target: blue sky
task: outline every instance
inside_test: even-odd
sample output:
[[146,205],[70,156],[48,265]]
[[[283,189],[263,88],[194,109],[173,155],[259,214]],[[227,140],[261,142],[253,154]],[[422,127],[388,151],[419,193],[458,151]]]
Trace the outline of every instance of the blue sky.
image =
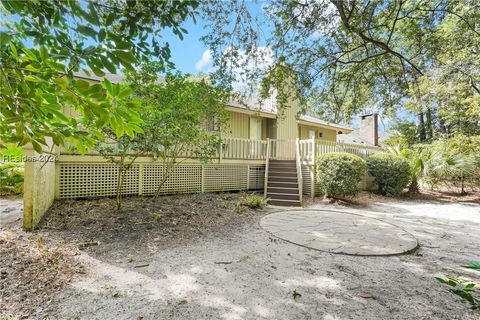
[[[169,31],[164,33],[164,40],[169,42],[172,56],[171,59],[175,64],[177,69],[185,73],[195,74],[202,71],[207,72],[211,66],[211,57],[209,60],[208,47],[199,39],[206,34],[206,22],[199,17],[196,17],[197,20],[195,24],[191,18],[184,24],[184,28],[188,30],[188,34],[181,40],[170,32]],[[261,15],[262,11],[263,1],[250,1],[248,5],[250,12],[254,15]],[[263,25],[263,30],[267,31],[271,28],[267,25]],[[264,43],[260,43],[262,46]]]
[[[204,21],[200,20],[195,25],[191,19],[185,24],[185,28],[190,32],[181,40],[170,32],[166,33],[164,40],[169,43],[172,55],[172,60],[175,64],[177,69],[185,73],[189,73],[194,74],[201,70],[195,67],[196,63],[200,61],[205,51],[207,51],[207,47],[199,39],[205,34],[204,27]],[[206,70],[208,64],[201,68]]]

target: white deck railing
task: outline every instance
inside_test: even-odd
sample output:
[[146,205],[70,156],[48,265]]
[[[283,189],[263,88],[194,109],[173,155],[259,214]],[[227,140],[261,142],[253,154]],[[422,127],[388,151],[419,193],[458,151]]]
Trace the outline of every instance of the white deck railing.
[[333,152],[344,152],[357,155],[365,159],[370,155],[376,153],[381,152],[383,148],[362,145],[358,144],[352,144],[312,139],[302,140],[281,140],[275,139],[259,140],[225,137],[223,140],[221,152],[221,158],[228,159],[263,160],[267,158],[267,146],[269,143],[269,159],[282,160],[292,160],[296,159],[296,149],[298,143],[298,150],[300,159],[304,162],[312,163],[317,156]]
[[261,160],[266,159],[267,144],[267,140],[258,140],[239,138],[226,137],[222,139],[221,156],[224,159],[242,159]]
[[296,159],[296,152],[297,140],[288,140],[270,139],[270,155],[269,159],[280,160],[292,160]]
[[300,140],[299,144],[300,148],[300,156],[302,161],[311,162],[313,163],[315,157],[328,153],[337,152],[344,152],[354,154],[366,159],[369,155],[377,153],[382,151],[383,149],[379,147],[368,146],[364,145],[343,143],[319,140],[310,139],[308,140]]
[[[222,140],[221,146],[213,157],[218,159],[243,160],[263,160],[267,159],[267,144],[270,148],[269,159],[282,160],[296,160],[296,149],[298,144],[299,150],[299,155],[302,162],[313,163],[315,157],[326,153],[337,152],[345,152],[355,154],[363,158],[365,158],[372,154],[382,151],[382,148],[355,144],[351,144],[320,140],[309,139],[305,140],[283,140],[275,139],[259,140],[242,138],[224,137]],[[177,154],[177,158],[194,158],[196,157],[189,149]],[[64,151],[60,154],[67,155],[81,155],[78,153]],[[87,153],[87,155],[94,156],[99,156],[99,153]],[[148,155],[142,154],[142,156],[148,157]]]

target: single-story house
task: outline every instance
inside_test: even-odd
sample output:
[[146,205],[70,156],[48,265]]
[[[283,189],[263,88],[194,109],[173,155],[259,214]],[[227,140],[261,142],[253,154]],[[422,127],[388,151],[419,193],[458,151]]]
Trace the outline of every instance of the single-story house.
[[[277,116],[275,94],[268,99],[261,101],[249,99],[242,101],[230,101],[227,108],[230,116],[228,125],[215,159],[208,163],[202,163],[198,159],[185,157],[175,168],[171,174],[165,177],[166,169],[161,163],[151,157],[139,157],[127,172],[121,194],[128,196],[144,196],[153,195],[159,187],[163,177],[167,180],[161,187],[161,194],[230,191],[239,190],[263,190],[271,204],[301,206],[303,195],[313,196],[320,191],[314,177],[314,156],[324,153],[338,151],[350,152],[363,156],[373,152],[378,152],[378,148],[359,145],[337,143],[337,136],[353,132],[348,126],[326,122],[317,118],[299,114],[300,107],[298,101],[291,99],[280,120]],[[68,148],[56,148],[53,153],[56,161],[47,163],[35,162],[25,164],[24,226],[28,229],[33,229],[54,199],[83,198],[115,195],[118,168],[98,154],[80,154],[68,151]],[[80,73],[75,77],[101,82],[101,78]],[[114,83],[122,81],[122,76],[108,74],[104,76]],[[38,155],[30,146],[25,149],[26,156]]]

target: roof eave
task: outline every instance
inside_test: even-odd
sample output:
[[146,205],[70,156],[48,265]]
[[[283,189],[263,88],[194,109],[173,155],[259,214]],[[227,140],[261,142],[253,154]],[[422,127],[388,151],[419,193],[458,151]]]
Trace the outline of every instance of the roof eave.
[[299,124],[317,127],[328,129],[332,130],[332,129],[338,132],[346,133],[350,133],[354,130],[353,129],[334,124],[329,124],[331,123],[325,124],[321,124],[316,122],[310,121],[303,119],[297,119],[297,123]]
[[276,114],[263,111],[236,106],[230,104],[227,106],[227,110],[229,111],[250,115],[258,115],[262,117],[274,119],[276,119]]

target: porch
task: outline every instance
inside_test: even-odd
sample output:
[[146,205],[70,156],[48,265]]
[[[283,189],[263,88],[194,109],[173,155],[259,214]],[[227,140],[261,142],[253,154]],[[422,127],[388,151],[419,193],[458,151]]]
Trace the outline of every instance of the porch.
[[[272,139],[260,140],[226,137],[216,154],[209,163],[202,163],[191,154],[187,152],[183,154],[174,170],[161,189],[160,194],[211,192],[242,190],[263,190],[267,193],[269,173],[269,164],[273,161],[285,161],[293,165],[294,170],[288,169],[295,177],[298,184],[300,201],[303,195],[315,196],[315,186],[313,172],[314,160],[316,156],[331,152],[346,152],[355,154],[365,158],[370,154],[377,152],[381,149],[370,147],[312,139],[304,140],[282,140]],[[95,196],[110,196],[115,194],[117,174],[117,169],[115,165],[107,162],[104,158],[97,154],[89,154],[83,155],[67,153],[60,153],[55,164],[55,198],[81,198]],[[166,172],[162,163],[150,157],[139,157],[126,174],[125,183],[122,191],[124,195],[153,195]]]
[[[370,154],[381,151],[380,148],[311,139],[303,140],[284,140],[272,139],[260,140],[226,137],[209,163],[204,163],[187,152],[179,159],[175,168],[160,189],[160,194],[216,192],[247,190],[264,191],[266,196],[274,200],[280,200],[282,205],[301,205],[303,195],[314,197],[320,190],[314,178],[314,160],[316,156],[331,152],[349,152],[365,158]],[[71,199],[114,196],[116,192],[118,167],[97,154],[77,154],[55,151],[51,154],[38,155],[33,149],[25,149],[26,155],[43,161],[25,162],[25,182],[24,205],[26,216],[25,228],[30,229],[34,227],[55,199]],[[164,165],[152,157],[138,157],[126,174],[122,190],[123,196],[147,196],[155,194],[161,182],[167,173]],[[277,161],[275,170],[269,171],[269,164]],[[286,161],[286,167],[281,165],[280,161]],[[288,181],[293,185],[287,186]]]

